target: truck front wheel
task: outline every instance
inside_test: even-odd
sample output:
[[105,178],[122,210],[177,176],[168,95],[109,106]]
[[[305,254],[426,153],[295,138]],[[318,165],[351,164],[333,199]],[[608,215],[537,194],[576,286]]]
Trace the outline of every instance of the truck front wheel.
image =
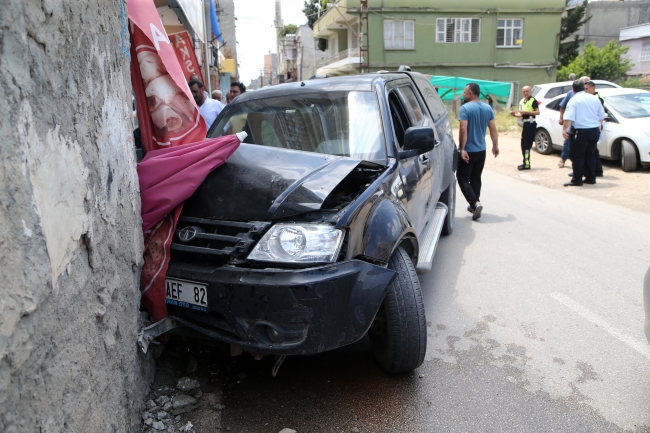
[[398,273],[397,277],[390,286],[370,329],[369,334],[373,355],[382,368],[388,373],[403,373],[412,371],[421,365],[425,357],[427,338],[425,312],[421,289],[415,268],[410,258],[404,249],[398,247],[390,258],[388,267]]

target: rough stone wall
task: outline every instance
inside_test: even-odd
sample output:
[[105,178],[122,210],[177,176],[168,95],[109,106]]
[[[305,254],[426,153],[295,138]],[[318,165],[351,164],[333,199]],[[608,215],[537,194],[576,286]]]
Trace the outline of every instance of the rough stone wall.
[[151,362],[136,351],[139,297],[138,282],[142,248],[139,193],[133,146],[129,61],[122,53],[122,18],[120,0],[0,0],[0,432],[136,432],[139,406],[152,376]]

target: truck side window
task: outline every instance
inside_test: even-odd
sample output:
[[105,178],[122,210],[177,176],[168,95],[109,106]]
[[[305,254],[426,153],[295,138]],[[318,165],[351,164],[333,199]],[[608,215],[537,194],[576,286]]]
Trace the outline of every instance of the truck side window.
[[400,149],[403,145],[405,132],[411,125],[409,119],[399,98],[395,90],[389,93],[389,102],[391,117],[397,140]]
[[413,77],[430,112],[433,121],[436,122],[446,114],[446,109],[440,97],[431,84],[423,76],[414,75]]
[[411,120],[412,126],[423,126],[427,123],[426,118],[418,101],[411,87],[407,85],[405,86],[400,86],[398,90],[406,103],[406,108]]

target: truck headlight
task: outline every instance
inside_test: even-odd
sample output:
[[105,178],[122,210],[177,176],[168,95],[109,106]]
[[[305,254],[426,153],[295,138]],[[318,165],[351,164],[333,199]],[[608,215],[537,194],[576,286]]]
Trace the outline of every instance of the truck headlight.
[[343,240],[343,231],[327,225],[309,224],[288,224],[282,223],[274,225],[262,238],[248,256],[248,260],[294,263],[327,262],[333,262],[337,259]]

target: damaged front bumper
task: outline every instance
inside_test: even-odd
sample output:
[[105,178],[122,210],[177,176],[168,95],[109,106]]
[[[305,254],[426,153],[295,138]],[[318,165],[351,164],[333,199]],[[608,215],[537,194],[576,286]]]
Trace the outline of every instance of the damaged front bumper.
[[200,312],[168,304],[170,318],[153,325],[141,335],[141,344],[155,338],[154,331],[167,332],[169,327],[182,326],[204,336],[226,343],[241,346],[244,350],[260,354],[295,355],[313,354],[330,350],[355,342],[365,335],[372,322],[390,284],[397,275],[394,271],[359,260],[353,260],[305,269],[250,269],[228,266],[213,269],[172,260],[166,276],[208,284],[208,312]]

